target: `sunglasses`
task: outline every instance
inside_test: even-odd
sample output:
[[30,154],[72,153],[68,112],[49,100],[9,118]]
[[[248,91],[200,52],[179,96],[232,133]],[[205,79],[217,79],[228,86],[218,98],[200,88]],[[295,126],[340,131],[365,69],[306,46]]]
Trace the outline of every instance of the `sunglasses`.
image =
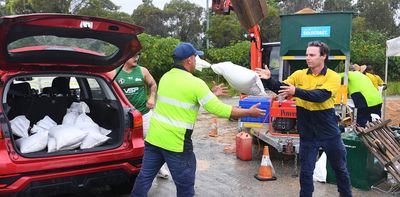
[[323,46],[323,43],[321,41],[317,40],[316,41],[312,41],[308,42],[308,46],[318,46],[319,47]]

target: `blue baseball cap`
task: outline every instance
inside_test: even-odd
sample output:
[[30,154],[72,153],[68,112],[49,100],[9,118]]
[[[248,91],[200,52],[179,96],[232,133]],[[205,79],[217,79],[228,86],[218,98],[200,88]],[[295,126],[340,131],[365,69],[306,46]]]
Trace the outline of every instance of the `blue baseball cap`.
[[188,43],[180,43],[173,51],[173,59],[176,61],[181,61],[193,55],[197,55],[202,56],[204,55],[204,52],[202,51],[200,51],[194,48],[192,44]]

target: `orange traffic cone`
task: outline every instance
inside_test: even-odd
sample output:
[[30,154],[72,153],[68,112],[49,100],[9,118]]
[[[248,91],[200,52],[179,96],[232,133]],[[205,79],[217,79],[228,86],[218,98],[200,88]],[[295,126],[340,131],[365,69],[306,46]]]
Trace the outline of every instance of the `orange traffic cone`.
[[214,116],[211,120],[211,129],[209,133],[209,136],[212,137],[217,137],[218,135],[217,120],[216,116],[215,118]]
[[276,177],[273,175],[275,174],[273,166],[269,156],[269,151],[268,146],[264,146],[263,154],[260,168],[258,174],[254,175],[256,176],[254,177],[260,181],[267,181],[276,180]]

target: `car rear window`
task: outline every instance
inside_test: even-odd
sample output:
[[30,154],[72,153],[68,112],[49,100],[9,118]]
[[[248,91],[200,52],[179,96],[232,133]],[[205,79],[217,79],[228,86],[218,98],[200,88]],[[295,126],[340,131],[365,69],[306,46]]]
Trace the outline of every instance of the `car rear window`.
[[25,37],[12,42],[8,44],[7,48],[9,53],[17,53],[31,51],[47,50],[58,51],[72,51],[79,52],[88,53],[92,55],[103,56],[109,56],[119,51],[118,47],[110,43],[104,41],[91,38],[74,38],[62,37],[50,35],[43,35],[37,36]]

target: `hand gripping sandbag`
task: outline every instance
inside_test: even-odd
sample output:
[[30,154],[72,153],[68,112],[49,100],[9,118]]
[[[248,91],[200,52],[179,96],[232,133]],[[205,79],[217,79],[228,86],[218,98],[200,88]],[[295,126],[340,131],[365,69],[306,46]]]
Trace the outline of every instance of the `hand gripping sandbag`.
[[211,66],[211,64],[206,61],[202,59],[198,56],[196,56],[196,62],[195,69],[199,71],[202,71],[203,68],[210,68]]
[[242,93],[250,95],[265,96],[266,94],[262,83],[258,75],[253,71],[244,67],[234,64],[231,62],[224,62],[220,63],[211,65],[212,70],[217,74],[222,75],[232,87]]

